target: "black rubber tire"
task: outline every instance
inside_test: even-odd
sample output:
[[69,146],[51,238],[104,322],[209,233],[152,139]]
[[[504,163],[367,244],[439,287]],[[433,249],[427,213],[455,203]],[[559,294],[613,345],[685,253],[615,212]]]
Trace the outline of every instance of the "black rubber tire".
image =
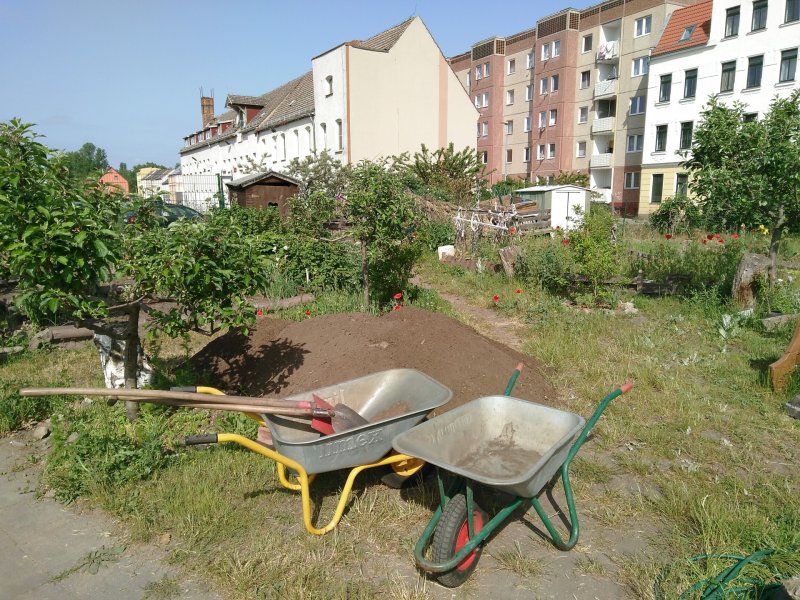
[[[456,545],[463,527],[467,527],[467,513],[466,498],[464,494],[458,494],[451,499],[446,506],[434,532],[431,548],[431,558],[433,562],[442,563],[453,557],[457,551]],[[476,568],[483,550],[483,542],[459,565],[453,570],[436,575],[437,581],[445,587],[454,588],[464,583]],[[488,520],[486,514],[477,504],[473,503],[473,516],[479,518],[483,525],[476,527],[477,533]],[[468,565],[464,566],[469,561]]]

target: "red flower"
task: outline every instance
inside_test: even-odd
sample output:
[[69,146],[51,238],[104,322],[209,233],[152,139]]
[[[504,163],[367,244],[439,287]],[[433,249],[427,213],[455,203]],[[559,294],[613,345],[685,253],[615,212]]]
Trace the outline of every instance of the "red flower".
[[739,237],[740,237],[738,233],[733,233],[731,237],[735,240],[735,239],[739,239]]
[[401,308],[400,305],[395,305],[394,308],[394,310],[399,310]]
[[402,299],[403,296],[402,293],[399,292],[394,295],[394,299],[398,300]]
[[495,295],[493,296],[493,300],[495,303],[499,302],[500,298],[499,295]]
[[569,243],[569,239],[563,239],[562,242],[564,246],[567,246]]
[[521,294],[522,289],[521,291],[521,289],[517,289],[516,292],[517,294]]
[[513,236],[516,232],[516,227],[511,227],[509,231],[509,234]]
[[307,311],[309,310],[305,311],[305,315],[308,316],[312,315],[311,314],[311,311]]
[[705,246],[706,245],[708,240],[707,239],[703,239],[702,242]]
[[256,311],[256,316],[263,316],[263,311],[259,309],[259,310]]
[[670,234],[665,234],[665,238],[668,240],[672,239],[673,236]]
[[714,237],[718,239],[721,239],[722,236],[718,233],[713,235],[715,236]]
[[718,243],[720,244],[724,244],[724,241],[721,237],[719,240],[718,238]]
[[714,237],[714,235],[712,234],[708,234],[707,236],[707,240],[712,240]]

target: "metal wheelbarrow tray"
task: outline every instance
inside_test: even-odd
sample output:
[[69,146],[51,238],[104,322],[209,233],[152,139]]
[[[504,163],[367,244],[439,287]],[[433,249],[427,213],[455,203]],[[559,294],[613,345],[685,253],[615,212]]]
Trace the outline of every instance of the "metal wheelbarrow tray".
[[477,399],[419,425],[397,436],[394,441],[394,448],[399,452],[419,458],[453,473],[513,495],[528,498],[536,496],[561,467],[570,448],[570,442],[586,423],[579,415],[507,396],[489,396]]
[[276,451],[302,465],[308,474],[317,474],[375,462],[392,450],[392,438],[422,421],[429,412],[449,401],[453,395],[451,390],[425,374],[413,369],[391,369],[304,393],[291,396],[289,400],[307,399],[312,393],[321,397],[332,405],[344,404],[366,419],[368,424],[335,434],[324,436],[311,428],[307,420],[265,414],[265,420],[270,430]]

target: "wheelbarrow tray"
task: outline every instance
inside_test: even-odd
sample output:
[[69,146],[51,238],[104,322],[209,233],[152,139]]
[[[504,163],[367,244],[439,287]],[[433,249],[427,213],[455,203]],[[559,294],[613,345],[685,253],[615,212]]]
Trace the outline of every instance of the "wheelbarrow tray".
[[313,392],[332,405],[344,404],[366,419],[368,424],[345,431],[324,436],[311,428],[308,420],[274,415],[263,415],[270,430],[276,451],[300,463],[310,475],[377,462],[391,450],[393,437],[420,422],[432,410],[448,402],[453,395],[450,389],[422,372],[412,369],[391,369],[289,397],[290,400],[308,400]]
[[566,459],[572,440],[585,424],[585,420],[579,415],[508,396],[488,396],[479,398],[418,425],[396,436],[392,444],[398,452],[416,457],[456,474],[516,496],[527,498],[535,497],[553,477]]

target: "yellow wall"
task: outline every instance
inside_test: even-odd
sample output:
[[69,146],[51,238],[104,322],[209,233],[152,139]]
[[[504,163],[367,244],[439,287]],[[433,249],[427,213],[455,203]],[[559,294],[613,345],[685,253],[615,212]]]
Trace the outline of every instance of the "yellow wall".
[[677,165],[663,165],[665,166],[648,167],[642,166],[640,185],[639,215],[647,215],[656,211],[661,204],[650,202],[652,174],[663,174],[664,178],[662,194],[662,201],[667,198],[674,196],[676,192],[676,175],[679,173],[686,173],[685,169]]
[[453,141],[456,150],[475,146],[475,124],[477,120],[477,111],[422,21],[416,18],[389,52],[368,51],[354,47],[349,47],[349,130],[350,158],[352,162],[399,154],[407,151],[414,154],[423,143],[431,149],[442,147]]

